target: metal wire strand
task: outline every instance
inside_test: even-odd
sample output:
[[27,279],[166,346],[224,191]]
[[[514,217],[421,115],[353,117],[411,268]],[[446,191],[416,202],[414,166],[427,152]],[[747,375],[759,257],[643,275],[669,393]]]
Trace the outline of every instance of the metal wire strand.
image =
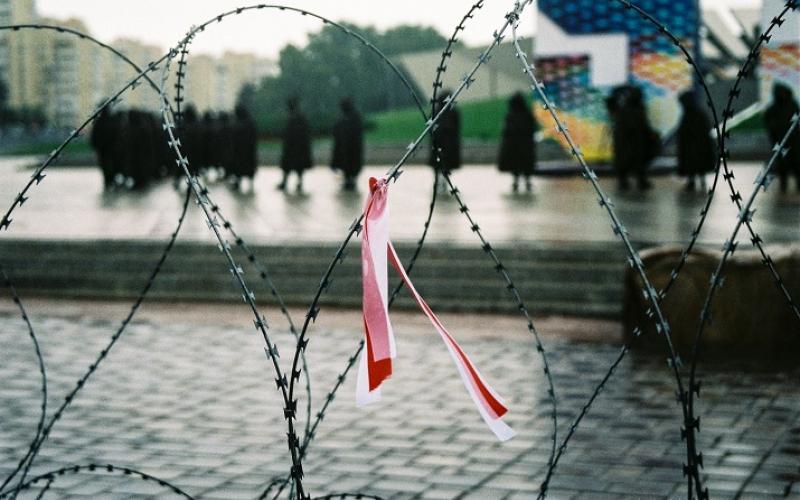
[[[44,489],[38,494],[42,496],[58,478],[81,473],[103,474],[115,476],[127,477],[144,481],[155,483],[177,496],[190,500],[194,500],[194,497],[172,483],[158,477],[130,467],[123,467],[111,464],[91,464],[69,466],[56,469],[36,476],[31,478],[19,487],[20,490],[27,490],[37,485],[44,480],[45,484]],[[7,498],[14,492],[10,491],[0,493],[0,499]]]
[[[0,30],[47,30],[81,38],[95,44],[117,56],[139,73],[113,96],[105,100],[101,106],[77,128],[72,131],[64,142],[50,154],[42,165],[38,167],[21,192],[17,195],[6,213],[0,221],[0,229],[8,231],[12,221],[11,216],[15,209],[21,207],[29,198],[29,190],[43,181],[45,177],[44,170],[55,161],[63,150],[91,123],[98,117],[103,110],[117,102],[124,93],[134,88],[141,79],[145,79],[152,87],[156,86],[147,74],[155,69],[157,63],[152,63],[144,71],[129,59],[112,47],[92,37],[75,30],[58,26],[34,24],[0,26]],[[46,439],[50,429],[62,414],[64,409],[81,388],[93,371],[90,366],[90,371],[78,381],[78,385],[67,397],[64,403],[44,429],[37,431],[37,435],[32,441],[27,453],[8,477],[0,485],[1,492],[22,469],[20,483],[24,480],[42,443]],[[177,229],[156,269],[134,305],[128,320],[130,320],[152,284],[160,269],[160,265],[166,258],[177,234]],[[109,347],[113,345],[125,329],[128,322],[124,322],[122,328],[112,338]],[[6,275],[7,286],[14,287]],[[97,362],[106,357],[102,352]],[[178,222],[178,230],[182,223],[183,217]]]
[[[523,71],[532,81],[532,89],[538,94],[556,125],[556,129],[564,138],[569,146],[571,153],[579,163],[583,171],[584,178],[589,181],[598,197],[598,202],[605,210],[611,220],[614,232],[622,241],[624,247],[629,256],[629,261],[637,272],[644,285],[644,296],[650,302],[658,332],[663,335],[668,353],[668,362],[671,368],[680,394],[684,393],[683,382],[679,372],[680,363],[673,345],[668,324],[659,306],[658,295],[648,278],[640,257],[630,241],[627,230],[622,224],[607,195],[599,184],[596,173],[588,166],[582,153],[556,112],[543,87],[536,77],[526,54],[519,45],[519,39],[516,33],[516,27],[519,21],[519,15],[522,9],[530,0],[522,2],[516,2],[514,10],[507,15],[511,22],[515,50],[523,66]],[[685,401],[679,401],[684,418],[688,419],[688,409]],[[543,484],[541,489],[546,490],[547,485]],[[694,479],[699,483],[699,475]]]

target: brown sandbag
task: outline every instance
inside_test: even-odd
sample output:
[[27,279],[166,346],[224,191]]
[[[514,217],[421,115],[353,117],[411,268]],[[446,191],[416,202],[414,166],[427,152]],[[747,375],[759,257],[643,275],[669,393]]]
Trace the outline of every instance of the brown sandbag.
[[[701,344],[704,353],[737,351],[742,353],[777,354],[792,356],[800,354],[800,323],[773,279],[759,252],[755,250],[737,250],[728,260],[723,271],[724,285],[716,291],[712,306],[712,322],[706,325]],[[678,279],[661,305],[665,317],[669,323],[676,349],[685,357],[690,353],[700,322],[700,315],[710,284],[711,277],[723,252],[700,249],[690,255]],[[623,312],[626,340],[630,341],[635,327],[641,326],[645,336],[636,344],[661,349],[665,346],[664,340],[655,335],[655,323],[646,313],[651,304],[644,298],[641,279],[635,269],[627,268],[625,278],[625,291]],[[679,261],[682,249],[674,246],[662,246],[645,250],[640,253],[648,277],[656,290],[661,290],[668,283],[670,274]],[[770,246],[767,251],[796,304],[800,299],[800,245],[786,246]]]

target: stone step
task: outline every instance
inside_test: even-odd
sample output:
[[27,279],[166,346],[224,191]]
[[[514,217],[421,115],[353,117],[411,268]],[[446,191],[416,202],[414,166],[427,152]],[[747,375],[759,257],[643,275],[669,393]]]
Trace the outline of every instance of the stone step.
[[[59,256],[40,257],[29,261],[25,256],[4,259],[4,265],[10,269],[25,269],[26,274],[38,277],[82,272],[91,275],[107,273],[115,277],[146,277],[159,256],[152,256],[135,260],[117,257],[113,258],[83,255],[79,257]],[[560,262],[516,261],[504,259],[504,263],[513,279],[523,279],[566,282],[616,281],[622,266],[617,263],[585,263],[577,264]],[[433,259],[424,255],[417,262],[412,272],[415,279],[450,277],[466,268],[471,270],[470,280],[481,279],[494,280],[498,274],[494,271],[494,263],[486,259],[457,260]],[[273,278],[291,277],[304,281],[320,278],[327,265],[324,259],[284,259],[260,258],[259,262]],[[204,258],[184,258],[175,253],[163,266],[163,275],[180,274],[187,269],[203,269],[206,277],[229,276],[227,263],[221,259],[219,254],[212,254]],[[359,264],[354,258],[346,258],[334,271],[335,276],[349,276],[355,279]],[[247,274],[257,275],[255,268],[246,261],[239,264]]]
[[[135,240],[135,245],[129,240],[101,240],[97,241],[65,240],[52,241],[42,240],[19,240],[11,239],[2,242],[9,247],[2,254],[12,257],[17,253],[24,255],[32,251],[37,252],[37,257],[56,259],[63,256],[73,259],[112,252],[115,256],[137,260],[158,258],[166,242],[147,240]],[[622,246],[605,243],[563,243],[553,242],[541,244],[527,243],[513,246],[501,246],[495,249],[501,258],[523,261],[533,255],[537,261],[573,262],[577,264],[588,264],[596,260],[600,265],[615,261],[609,255],[622,259]],[[288,258],[294,261],[303,258],[318,260],[326,257],[331,259],[339,246],[331,243],[315,243],[302,245],[251,245],[251,249],[259,256],[275,261]],[[424,247],[422,257],[427,255],[437,259],[445,258],[449,259],[485,258],[479,246],[453,246],[438,243]],[[179,242],[175,243],[174,254],[182,258],[203,257],[210,255],[219,255],[214,245],[195,242]],[[395,245],[402,258],[409,257],[416,246],[406,242]],[[359,245],[354,242],[347,248],[348,253],[359,252]],[[45,247],[48,252],[40,252]],[[234,253],[239,252],[234,246]]]
[[[22,295],[28,294],[82,298],[134,298],[143,287],[164,246],[164,242],[133,240],[81,241],[8,240],[0,244],[0,261]],[[621,313],[622,280],[625,264],[619,248],[610,244],[543,245],[539,244],[496,248],[526,304],[534,314],[550,313],[616,317]],[[461,247],[432,244],[425,248],[412,274],[416,286],[435,309],[514,312],[517,306],[491,261],[479,247]],[[174,247],[151,291],[151,299],[241,300],[241,295],[222,256],[214,245],[181,241]],[[308,305],[337,248],[334,244],[298,246],[254,245],[252,249],[269,273],[285,302],[292,305]],[[323,297],[323,304],[358,307],[361,301],[358,244],[353,244],[345,261],[334,271],[331,289]],[[242,253],[234,251],[245,273],[245,279],[259,301],[272,302],[269,290]],[[402,308],[415,307],[410,297],[402,292],[396,305]],[[413,245],[400,245],[401,258],[407,259],[413,251]]]
[[[146,276],[125,276],[73,273],[34,274],[9,272],[14,284],[21,289],[36,287],[56,289],[65,289],[71,287],[135,293],[145,285]],[[415,279],[415,285],[424,297],[438,297],[471,300],[485,300],[495,302],[503,302],[510,298],[505,286],[505,282],[498,279],[488,280],[448,279]],[[619,300],[617,285],[602,283],[584,283],[580,286],[575,283],[533,282],[519,282],[518,288],[524,300],[604,300],[611,297]],[[232,280],[225,277],[190,276],[186,273],[160,274],[153,289],[181,294],[196,293],[214,296],[237,297],[240,293]],[[294,280],[290,278],[276,279],[274,283],[282,296],[311,295],[316,291],[318,280]],[[330,294],[353,296],[360,300],[360,276],[333,279]],[[249,288],[258,295],[270,294],[270,289],[254,276],[246,277]]]

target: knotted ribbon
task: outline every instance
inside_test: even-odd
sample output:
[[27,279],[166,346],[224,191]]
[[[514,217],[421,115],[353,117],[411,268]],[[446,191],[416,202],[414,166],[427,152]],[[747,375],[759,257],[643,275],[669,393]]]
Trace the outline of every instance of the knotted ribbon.
[[420,308],[428,318],[446,345],[467,390],[484,421],[502,442],[514,437],[515,432],[501,419],[509,410],[483,378],[477,369],[418,292],[406,273],[389,238],[388,208],[387,203],[388,186],[384,179],[369,178],[370,191],[366,203],[362,237],[362,262],[363,318],[365,330],[366,346],[360,359],[356,391],[356,402],[360,406],[380,400],[380,386],[392,373],[392,364],[396,354],[395,340],[388,312],[388,280],[387,263],[391,264],[400,276]]

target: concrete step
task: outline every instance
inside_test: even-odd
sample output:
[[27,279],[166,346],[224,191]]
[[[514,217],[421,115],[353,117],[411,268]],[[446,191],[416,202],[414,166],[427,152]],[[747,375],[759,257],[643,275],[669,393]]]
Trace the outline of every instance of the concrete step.
[[[105,240],[53,240],[15,239],[11,238],[3,241],[0,245],[10,245],[10,249],[22,253],[41,250],[45,246],[51,250],[36,256],[55,258],[63,254],[69,256],[111,252],[121,257],[158,256],[166,241],[143,240],[139,239],[134,241],[113,239]],[[538,243],[527,242],[514,245],[500,245],[495,249],[501,257],[520,260],[529,255],[534,255],[541,260],[585,263],[594,259],[601,259],[609,253],[622,256],[620,246],[607,243],[554,242]],[[305,257],[316,259],[323,257],[333,257],[339,245],[332,243],[303,244],[299,245],[250,245],[256,254],[272,259],[287,258],[295,259]],[[476,255],[484,255],[478,246],[448,245],[438,243],[434,245],[426,245],[421,254],[440,258],[444,256],[456,259],[470,258]],[[202,256],[217,252],[215,245],[180,241],[175,244],[175,252],[183,257]],[[410,243],[400,243],[395,245],[401,257],[409,256],[416,246]],[[354,241],[347,249],[348,253],[359,252],[359,246]],[[11,255],[11,251],[4,254]]]
[[[134,298],[143,287],[164,246],[164,242],[135,240],[81,241],[12,240],[0,243],[0,261],[21,294],[84,298]],[[496,248],[531,312],[615,317],[620,314],[625,261],[619,246],[612,244],[561,244],[552,243]],[[518,308],[491,260],[480,247],[430,245],[424,249],[412,274],[416,286],[433,308],[444,310],[513,312]],[[241,300],[241,295],[216,245],[178,242],[168,259],[151,292],[152,299]],[[251,248],[266,268],[284,300],[291,305],[308,305],[337,247],[333,243],[296,246],[255,245]],[[332,286],[323,299],[325,304],[358,308],[361,301],[359,246],[354,242],[347,258],[334,272]],[[235,256],[243,268],[247,282],[259,301],[274,303],[269,290],[244,254],[235,250]],[[411,298],[404,292],[398,299],[397,308],[415,307]],[[413,245],[401,244],[397,250],[405,261],[413,251]]]

